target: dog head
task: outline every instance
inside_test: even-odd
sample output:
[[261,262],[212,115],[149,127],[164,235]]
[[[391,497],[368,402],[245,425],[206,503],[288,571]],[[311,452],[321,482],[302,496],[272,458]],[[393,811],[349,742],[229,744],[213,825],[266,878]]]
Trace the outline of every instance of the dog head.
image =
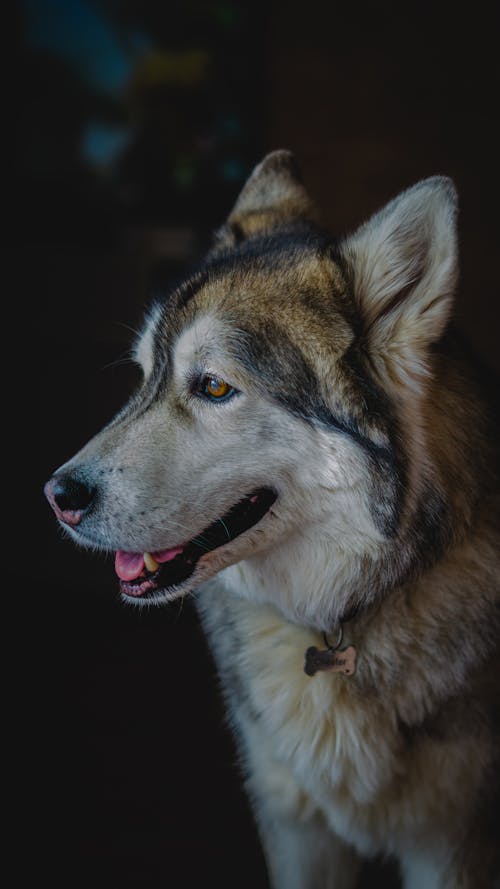
[[[395,551],[410,518],[418,512],[414,465],[418,458],[421,429],[419,410],[432,369],[431,348],[446,328],[456,276],[455,189],[448,178],[425,179],[399,196],[352,235],[336,241],[324,233],[289,152],[278,151],[267,156],[250,177],[206,259],[180,287],[152,305],[133,353],[143,372],[143,383],[116,417],[46,484],[46,494],[60,521],[78,543],[114,551],[122,594],[128,600],[140,603],[169,601],[191,591],[214,574],[242,562],[255,567],[255,590],[260,566],[272,557],[277,599],[279,586],[294,587],[288,575],[307,563],[309,552],[322,553],[330,568],[317,600],[354,596],[353,577]],[[280,605],[294,618],[307,610],[299,589]],[[410,448],[400,445],[403,422],[412,441]],[[392,574],[406,570],[398,554]]]

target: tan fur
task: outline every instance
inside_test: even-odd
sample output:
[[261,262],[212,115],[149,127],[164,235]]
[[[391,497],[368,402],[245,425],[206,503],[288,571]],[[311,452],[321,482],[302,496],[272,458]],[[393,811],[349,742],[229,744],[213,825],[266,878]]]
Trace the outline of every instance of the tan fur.
[[[112,549],[155,552],[192,539],[256,487],[272,485],[278,498],[259,523],[202,556],[187,581],[159,592],[158,602],[193,592],[216,659],[274,889],[354,889],[362,857],[392,854],[400,863],[405,889],[492,889],[499,868],[495,813],[499,805],[499,510],[494,431],[474,368],[447,330],[456,275],[456,194],[450,181],[438,176],[410,188],[351,236],[332,246],[315,227],[316,215],[288,152],[275,152],[255,170],[217,240],[204,268],[151,314],[135,353],[144,370],[144,386],[117,418],[57,473],[99,480],[99,505],[71,532],[78,541]],[[356,674],[304,673],[304,654],[309,645],[323,646],[322,631],[332,631],[344,619],[345,643],[357,648]],[[237,390],[238,394],[217,407],[193,394],[193,375],[216,374]]]
[[291,152],[279,151],[267,156],[255,169],[242,191],[224,227],[217,234],[217,245],[232,243],[236,234],[237,238],[242,236],[247,237],[266,231],[271,233],[281,222],[317,221],[319,215],[306,190],[298,178],[298,171]]

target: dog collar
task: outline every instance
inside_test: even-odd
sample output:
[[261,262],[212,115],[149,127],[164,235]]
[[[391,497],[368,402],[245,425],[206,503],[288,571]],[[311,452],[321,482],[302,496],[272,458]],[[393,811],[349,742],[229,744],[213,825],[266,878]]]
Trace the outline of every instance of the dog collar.
[[323,639],[326,647],[322,650],[313,645],[305,651],[305,659],[304,670],[307,675],[313,677],[318,671],[329,672],[339,672],[349,675],[354,674],[356,665],[356,649],[351,645],[341,649],[344,635],[343,624],[354,617],[358,609],[356,608],[336,624],[337,632],[334,643],[330,644],[326,631],[323,631]]

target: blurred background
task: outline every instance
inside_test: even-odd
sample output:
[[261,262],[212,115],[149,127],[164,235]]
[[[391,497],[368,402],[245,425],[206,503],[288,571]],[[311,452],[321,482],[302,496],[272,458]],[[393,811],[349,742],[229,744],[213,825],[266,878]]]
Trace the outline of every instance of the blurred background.
[[[460,194],[461,281],[457,298],[457,322],[492,373],[499,368],[498,159],[499,36],[496,4],[376,3],[205,0],[24,0],[19,7],[19,52],[12,81],[16,89],[15,193],[20,229],[18,268],[26,286],[38,349],[40,488],[56,467],[70,457],[122,405],[138,375],[126,358],[146,305],[155,294],[169,288],[209,244],[212,230],[222,223],[252,167],[272,148],[292,148],[326,224],[336,235],[353,228],[402,189],[424,176],[441,173],[453,176]],[[35,831],[45,834],[43,871],[54,886],[159,889],[213,881],[220,887],[266,887],[265,871],[231,739],[225,726],[213,665],[190,602],[151,612],[130,610],[119,604],[112,561],[78,550],[62,536],[41,496],[35,510],[42,536],[33,597],[22,602],[43,641],[39,706],[28,713],[29,737],[46,784]],[[389,872],[372,870],[364,885],[397,886]]]

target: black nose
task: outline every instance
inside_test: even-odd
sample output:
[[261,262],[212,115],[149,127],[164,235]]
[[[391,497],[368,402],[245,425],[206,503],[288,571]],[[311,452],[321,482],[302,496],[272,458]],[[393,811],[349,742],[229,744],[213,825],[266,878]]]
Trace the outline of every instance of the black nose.
[[96,488],[82,479],[68,473],[69,474],[56,475],[52,477],[45,487],[45,493],[49,501],[59,518],[72,524],[76,523],[89,508],[94,500],[96,493]]
[[94,498],[95,494],[95,488],[91,487],[85,482],[71,476],[64,476],[57,480],[53,492],[54,499],[61,510],[79,510],[83,511],[88,509]]

